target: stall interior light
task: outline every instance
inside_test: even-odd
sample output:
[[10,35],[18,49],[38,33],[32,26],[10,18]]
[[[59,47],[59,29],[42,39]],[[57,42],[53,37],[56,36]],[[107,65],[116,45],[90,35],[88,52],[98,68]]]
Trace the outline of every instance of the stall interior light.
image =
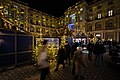
[[97,37],[102,36],[100,34],[96,34]]

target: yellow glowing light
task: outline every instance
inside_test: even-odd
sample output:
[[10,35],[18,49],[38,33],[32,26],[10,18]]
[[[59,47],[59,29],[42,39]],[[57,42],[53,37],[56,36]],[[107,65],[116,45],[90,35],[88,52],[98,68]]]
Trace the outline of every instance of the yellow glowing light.
[[20,12],[23,14],[24,14],[24,12]]
[[80,11],[78,11],[78,14],[80,14]]
[[0,6],[0,9],[3,9],[3,6]]

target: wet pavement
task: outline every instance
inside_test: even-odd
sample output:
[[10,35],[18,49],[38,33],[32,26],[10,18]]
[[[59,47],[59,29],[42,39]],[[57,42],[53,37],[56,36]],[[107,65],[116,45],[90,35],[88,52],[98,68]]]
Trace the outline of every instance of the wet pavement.
[[[97,67],[94,65],[94,61],[88,61],[87,65],[88,65],[85,69],[84,67],[84,72],[85,80],[120,80],[120,70],[116,69],[119,67],[114,66],[110,67],[109,65],[110,59],[108,55],[106,53],[104,56],[104,63],[99,67]],[[39,78],[40,76],[36,68],[34,67],[36,66],[30,65],[25,65],[27,66],[22,66],[14,68],[9,70],[5,70],[0,72],[0,80],[40,80]],[[49,76],[48,75],[46,80],[73,80],[74,78],[74,76],[72,74],[72,65],[68,66],[67,64],[66,66],[63,70],[61,65],[58,72],[57,70],[55,73],[54,68],[51,69],[51,73]]]

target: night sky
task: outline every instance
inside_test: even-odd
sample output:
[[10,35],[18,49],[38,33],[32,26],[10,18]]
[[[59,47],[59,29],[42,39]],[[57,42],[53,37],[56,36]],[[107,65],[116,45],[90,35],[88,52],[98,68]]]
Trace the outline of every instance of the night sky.
[[[69,7],[75,4],[75,3],[81,1],[79,0],[19,0],[26,3],[28,3],[28,6],[34,9],[39,10],[46,13],[54,16],[59,17],[63,15],[65,10]],[[88,2],[93,1],[91,0],[85,0]]]

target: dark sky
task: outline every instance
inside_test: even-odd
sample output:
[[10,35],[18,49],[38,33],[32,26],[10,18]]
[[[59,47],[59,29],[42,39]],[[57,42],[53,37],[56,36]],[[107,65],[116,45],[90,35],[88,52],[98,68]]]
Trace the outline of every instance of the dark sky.
[[[37,10],[39,10],[46,13],[54,16],[59,17],[63,15],[65,10],[69,7],[75,4],[75,3],[81,1],[79,0],[19,0],[26,3],[28,3],[28,6]],[[85,0],[89,2],[89,1],[93,1],[91,0]]]

